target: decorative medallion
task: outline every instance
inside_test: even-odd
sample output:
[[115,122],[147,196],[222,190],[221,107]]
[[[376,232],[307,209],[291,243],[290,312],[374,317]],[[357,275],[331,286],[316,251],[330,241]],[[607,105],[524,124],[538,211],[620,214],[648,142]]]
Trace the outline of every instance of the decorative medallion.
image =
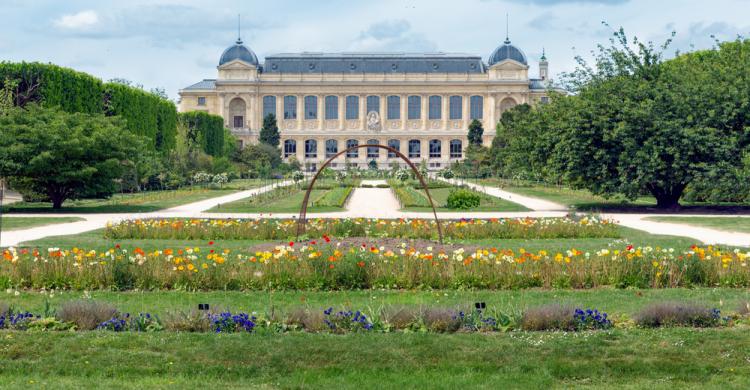
[[371,111],[367,113],[367,129],[370,131],[377,132],[381,131],[382,127],[381,126],[381,119],[379,113],[375,111]]

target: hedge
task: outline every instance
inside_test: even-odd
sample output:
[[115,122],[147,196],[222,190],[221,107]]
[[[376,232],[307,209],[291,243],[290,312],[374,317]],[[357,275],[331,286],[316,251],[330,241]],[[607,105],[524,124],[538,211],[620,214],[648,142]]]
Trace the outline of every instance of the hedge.
[[99,79],[85,73],[51,64],[44,64],[36,62],[26,63],[0,62],[0,86],[4,85],[6,80],[14,80],[18,82],[15,104],[21,106],[31,103],[37,103],[47,106],[58,106],[66,112],[79,112],[92,114],[101,113],[110,116],[118,115],[125,119],[127,128],[136,134],[148,137],[156,150],[169,150],[175,145],[177,114],[175,105],[170,101],[136,88],[114,83],[104,83]]
[[223,156],[224,150],[224,121],[221,116],[215,115],[200,111],[192,111],[179,114],[179,118],[189,130],[190,137],[201,145],[202,150],[208,154],[217,157]]

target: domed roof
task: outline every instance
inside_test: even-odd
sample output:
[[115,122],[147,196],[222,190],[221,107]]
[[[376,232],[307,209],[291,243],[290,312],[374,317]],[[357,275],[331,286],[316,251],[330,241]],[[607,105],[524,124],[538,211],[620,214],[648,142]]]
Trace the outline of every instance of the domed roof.
[[243,43],[241,39],[238,39],[235,44],[227,48],[222,54],[219,62],[219,66],[234,60],[241,60],[256,66],[259,64],[258,59],[254,52],[242,44]]
[[510,40],[507,37],[503,45],[495,49],[489,58],[489,65],[491,66],[502,61],[509,59],[513,60],[528,66],[527,59],[525,55],[520,49],[515,46],[511,44]]

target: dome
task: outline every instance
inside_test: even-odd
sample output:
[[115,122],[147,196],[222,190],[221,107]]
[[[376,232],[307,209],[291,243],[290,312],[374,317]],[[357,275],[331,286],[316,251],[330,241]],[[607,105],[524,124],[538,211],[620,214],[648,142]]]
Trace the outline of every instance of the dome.
[[496,48],[489,58],[489,65],[491,66],[495,64],[508,59],[516,61],[524,65],[528,66],[528,63],[525,54],[519,49],[515,46],[511,44],[510,40],[506,38],[503,45]]
[[227,48],[222,54],[219,62],[219,66],[225,64],[234,60],[240,60],[256,66],[259,64],[258,59],[254,52],[242,44],[242,40],[238,39],[235,44]]

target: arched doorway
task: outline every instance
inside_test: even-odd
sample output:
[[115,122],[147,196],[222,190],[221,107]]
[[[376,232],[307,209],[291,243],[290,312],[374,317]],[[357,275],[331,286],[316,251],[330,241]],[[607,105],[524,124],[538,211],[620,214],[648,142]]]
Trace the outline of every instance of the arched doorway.
[[245,128],[246,108],[246,103],[242,98],[236,97],[230,101],[229,106],[229,117],[231,121],[231,127],[236,129]]

